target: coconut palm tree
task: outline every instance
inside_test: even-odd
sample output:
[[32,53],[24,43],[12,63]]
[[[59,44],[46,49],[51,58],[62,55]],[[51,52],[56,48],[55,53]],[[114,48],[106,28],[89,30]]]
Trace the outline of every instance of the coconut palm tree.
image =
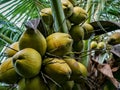
[[[50,0],[1,0],[0,3],[0,52],[1,50],[0,57],[0,61],[5,56],[2,54],[6,45],[10,44],[18,40],[21,35],[25,29],[25,25],[23,24],[29,20],[31,20],[35,18],[40,18],[40,14],[39,14],[41,10],[42,9],[46,7],[51,7]],[[120,22],[120,4],[119,0],[70,0],[75,2],[77,6],[83,7],[88,12],[89,16],[87,20],[87,22],[92,22],[98,20],[108,20],[118,22]],[[86,50],[91,45],[87,42],[88,46],[86,44]],[[89,57],[84,57],[87,58]]]

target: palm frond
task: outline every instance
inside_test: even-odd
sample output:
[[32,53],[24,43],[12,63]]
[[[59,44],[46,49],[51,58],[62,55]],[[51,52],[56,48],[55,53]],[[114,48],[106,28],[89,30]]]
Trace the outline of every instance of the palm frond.
[[[24,22],[30,19],[37,18],[41,17],[40,16],[39,14],[39,10],[47,6],[47,4],[43,4],[43,3],[37,0],[28,0],[30,1],[26,0],[16,0],[18,1],[14,0],[9,0],[11,1],[6,2],[8,1],[4,2],[1,3],[3,4],[0,3],[1,4],[0,11],[1,9],[0,13],[2,14],[9,20],[13,23],[19,26],[20,27],[22,26]],[[45,3],[45,0],[44,1]]]

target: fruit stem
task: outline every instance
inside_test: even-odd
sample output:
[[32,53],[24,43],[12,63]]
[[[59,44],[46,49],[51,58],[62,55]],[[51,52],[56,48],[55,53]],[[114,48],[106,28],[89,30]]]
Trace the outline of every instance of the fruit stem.
[[11,44],[15,41],[13,41],[9,38],[6,36],[2,34],[0,34],[0,39],[2,39],[6,44],[6,42],[10,44]]
[[55,26],[55,32],[59,32],[68,33],[68,29],[66,23],[66,19],[63,11],[62,6],[61,0],[50,0],[52,12],[53,17]]
[[[81,63],[85,65],[87,68],[89,63],[90,57],[90,52],[86,52],[82,55],[85,55],[85,57],[82,57],[82,59]],[[87,39],[89,40],[85,40],[84,45],[85,43],[84,50],[85,51],[89,51],[90,49],[90,45],[91,39]]]

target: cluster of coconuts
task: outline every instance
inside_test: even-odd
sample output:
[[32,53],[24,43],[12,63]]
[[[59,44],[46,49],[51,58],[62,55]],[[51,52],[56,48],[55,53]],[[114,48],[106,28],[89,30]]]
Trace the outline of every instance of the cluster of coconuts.
[[101,50],[106,48],[106,46],[105,42],[101,41],[99,42],[95,41],[91,41],[90,46],[91,49],[94,49]]
[[107,37],[107,42],[106,43],[103,41],[98,41],[97,43],[97,40],[95,40],[91,41],[90,46],[91,49],[96,49],[100,50],[101,48],[101,50],[107,48],[107,43],[109,45],[113,45],[120,44],[120,32],[113,32],[115,33],[111,33],[111,35],[109,35],[108,39]]
[[[86,40],[90,38],[94,32],[94,29],[92,25],[86,22],[86,21],[88,17],[87,12],[82,8],[78,6],[75,6],[73,0],[61,0],[62,4],[63,11],[65,16],[65,21],[67,25],[69,33],[70,34],[72,38],[74,43],[73,42],[73,47],[75,47],[74,51],[76,51],[76,50],[80,52],[82,50],[84,42],[83,44],[83,40]],[[52,15],[52,11],[51,8],[45,8],[41,10],[40,14],[43,21],[49,29],[48,30],[48,34],[51,34],[52,31],[52,34],[54,30],[53,26],[54,28],[54,19]],[[79,48],[80,47],[82,48]]]
[[[82,79],[79,77],[85,78],[87,75],[87,70],[85,66],[81,63],[77,61],[72,57],[68,56],[65,55],[70,52],[71,52],[72,48],[73,40],[69,34],[57,32],[50,35],[45,38],[36,28],[36,30],[28,28],[24,33],[23,33],[18,42],[16,42],[10,45],[9,48],[6,48],[5,53],[7,55],[7,59],[2,62],[0,66],[0,82],[3,82],[9,84],[16,84],[17,86],[17,90],[34,90],[32,89],[39,90],[50,90],[58,90],[62,88],[65,88],[65,90],[72,90],[72,89],[74,86],[75,82],[76,82]],[[61,86],[63,87],[58,87],[57,84]]]
[[[19,41],[12,44],[5,50],[5,54],[7,55],[7,59],[2,62],[0,66],[0,82],[3,82],[9,84],[16,84],[17,86],[17,90],[76,90],[78,89],[74,89],[76,85],[76,83],[84,83],[82,79],[86,78],[87,76],[87,68],[81,63],[74,58],[74,56],[70,55],[69,54],[74,51],[80,52],[83,48],[83,40],[89,39],[92,34],[94,29],[93,28],[90,24],[86,23],[84,23],[87,18],[87,14],[85,10],[80,7],[76,6],[72,6],[74,5],[68,0],[61,0],[64,13],[66,18],[67,24],[69,31],[69,33],[56,32],[48,31],[49,34],[46,38],[43,33],[39,32],[42,31],[35,28],[28,27],[23,33],[19,39]],[[53,26],[54,20],[53,20],[51,8],[45,8],[43,9],[42,9],[40,14],[45,24],[49,27]]]

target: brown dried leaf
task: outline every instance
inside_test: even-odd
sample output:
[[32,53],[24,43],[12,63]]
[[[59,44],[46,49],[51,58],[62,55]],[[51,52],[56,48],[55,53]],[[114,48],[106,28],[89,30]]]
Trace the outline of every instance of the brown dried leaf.
[[116,88],[118,88],[119,84],[119,82],[115,79],[113,75],[112,70],[109,64],[99,64],[98,66],[98,70],[104,75],[107,77],[108,77],[109,80],[113,83]]
[[113,76],[111,68],[108,64],[99,64],[98,66],[98,70],[103,74],[108,77],[112,78]]

